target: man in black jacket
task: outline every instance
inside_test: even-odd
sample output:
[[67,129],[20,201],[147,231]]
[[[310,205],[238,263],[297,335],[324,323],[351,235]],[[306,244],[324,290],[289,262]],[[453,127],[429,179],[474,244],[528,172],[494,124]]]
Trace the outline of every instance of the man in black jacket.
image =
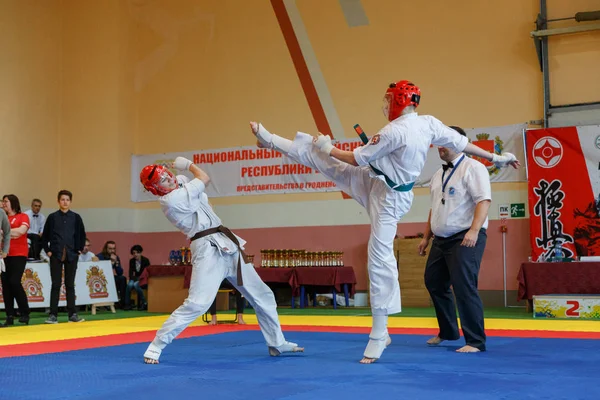
[[131,289],[135,289],[137,293],[138,305],[137,303],[138,310],[147,309],[147,305],[143,290],[139,283],[139,279],[146,267],[150,265],[149,259],[142,255],[143,249],[141,245],[137,244],[131,248],[130,252],[133,257],[130,259],[129,266],[129,281],[126,286],[125,303],[125,310],[130,310],[131,308],[130,301]]
[[86,237],[85,228],[81,217],[70,209],[72,194],[69,190],[60,190],[58,196],[59,210],[49,215],[45,224],[42,237],[42,244],[46,253],[50,258],[50,269],[52,284],[50,300],[50,314],[45,323],[58,324],[57,318],[59,297],[62,280],[63,264],[64,266],[64,277],[67,301],[67,308],[69,316],[69,322],[80,322],[84,320],[77,316],[75,302],[75,279],[79,254],[84,248]]

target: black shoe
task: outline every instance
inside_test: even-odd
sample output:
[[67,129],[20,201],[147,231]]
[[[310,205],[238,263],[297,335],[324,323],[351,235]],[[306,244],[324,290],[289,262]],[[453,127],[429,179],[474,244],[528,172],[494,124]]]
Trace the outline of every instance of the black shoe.
[[54,315],[52,314],[51,313],[45,322],[47,324],[57,324],[58,322],[57,317]]
[[7,317],[4,323],[0,324],[0,327],[4,327],[13,326],[14,324],[14,317],[10,316],[11,317]]
[[82,318],[78,317],[79,316],[75,313],[69,317],[68,322],[73,322],[75,323],[82,322],[86,321]]
[[28,325],[30,320],[30,319],[29,315],[23,315],[25,316],[21,316],[18,321],[23,324]]

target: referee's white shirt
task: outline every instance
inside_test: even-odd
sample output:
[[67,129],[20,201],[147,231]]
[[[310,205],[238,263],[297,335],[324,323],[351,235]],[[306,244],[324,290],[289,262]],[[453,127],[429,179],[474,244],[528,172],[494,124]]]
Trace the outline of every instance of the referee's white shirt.
[[[450,162],[456,166],[461,157],[464,157],[447,183],[443,194],[442,189],[442,182],[443,168],[439,169],[432,178],[430,186],[432,203],[431,228],[434,235],[445,238],[470,228],[472,223],[476,206],[480,201],[491,200],[491,186],[487,169],[482,163],[461,154]],[[449,168],[444,175],[444,182],[453,170]],[[487,229],[488,225],[487,216],[482,227]],[[444,198],[445,204],[441,203]]]
[[24,212],[28,215],[30,222],[30,228],[27,233],[32,234],[30,233],[41,235],[45,224],[45,217],[42,213],[34,214],[32,210],[30,209]]

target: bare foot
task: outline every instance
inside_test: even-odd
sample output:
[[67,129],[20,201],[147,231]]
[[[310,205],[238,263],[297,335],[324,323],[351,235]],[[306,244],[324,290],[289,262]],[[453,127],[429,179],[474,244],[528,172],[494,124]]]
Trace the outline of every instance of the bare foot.
[[211,321],[207,324],[212,325],[217,325],[217,320],[216,316],[212,316]]
[[442,340],[439,336],[435,336],[437,337],[430,338],[426,343],[431,346],[436,346],[440,344],[445,340],[443,338]]
[[[256,145],[260,148],[271,148],[271,147],[268,140],[266,140],[259,135],[259,131],[260,125],[256,122],[252,121],[251,120],[250,125],[252,132],[257,139]],[[264,132],[270,137],[270,133],[269,133],[265,131],[264,130],[263,134],[264,136]]]
[[256,145],[260,148],[264,148],[267,147],[263,145],[257,135],[259,127],[257,122],[251,121],[250,124],[251,129],[253,134],[257,137]]
[[250,126],[255,137],[258,132],[258,123],[253,121],[251,121],[250,124]]
[[159,364],[159,362],[160,361],[149,358],[145,357],[144,359],[144,363],[147,364]]
[[480,352],[480,350],[479,349],[469,345],[466,345],[456,350],[456,352],[461,353],[473,353]]
[[[362,364],[370,364],[375,362],[379,358],[373,358],[364,356],[359,362]],[[391,343],[391,337],[388,336],[387,340],[386,341],[386,349]]]
[[245,325],[246,323],[243,318],[243,314],[239,314],[237,315],[238,321],[238,325]]

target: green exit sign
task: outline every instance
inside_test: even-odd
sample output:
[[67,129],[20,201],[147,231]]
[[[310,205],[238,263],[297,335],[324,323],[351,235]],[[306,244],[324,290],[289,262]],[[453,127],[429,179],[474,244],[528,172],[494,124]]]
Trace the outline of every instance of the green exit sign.
[[510,205],[510,214],[511,218],[524,218],[525,216],[525,204],[523,203],[514,203]]

